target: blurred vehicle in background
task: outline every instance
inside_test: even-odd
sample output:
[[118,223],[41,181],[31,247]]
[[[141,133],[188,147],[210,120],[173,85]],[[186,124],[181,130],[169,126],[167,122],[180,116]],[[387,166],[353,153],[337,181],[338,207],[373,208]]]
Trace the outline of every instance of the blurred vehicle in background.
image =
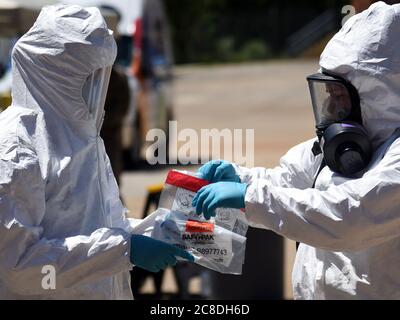
[[[11,52],[14,45],[20,37],[26,33],[32,26],[36,20],[43,6],[59,3],[57,0],[0,0],[0,111],[6,109],[11,103],[11,86],[12,82],[11,63]],[[102,13],[105,18],[109,27],[112,29],[117,29],[117,16],[113,13],[104,9]]]
[[[162,129],[166,134],[167,140],[169,136],[168,131],[170,121],[174,119],[173,110],[172,84],[173,76],[172,72],[173,64],[173,56],[172,45],[168,21],[163,4],[160,0],[145,0],[142,5],[142,9],[135,23],[135,28],[132,57],[131,68],[138,85],[137,96],[137,108],[136,113],[133,117],[133,127],[134,131],[132,135],[133,139],[127,144],[132,146],[130,154],[132,160],[139,160],[144,145],[147,131],[154,128]],[[129,40],[125,39],[125,44]],[[167,151],[168,149],[168,139],[167,142]]]
[[[32,5],[32,2],[26,1],[26,4],[20,3],[23,1],[5,1],[1,0],[0,3],[0,112],[11,104],[11,84],[12,80],[11,71],[11,51],[18,38],[28,31],[31,26],[36,19],[38,12],[38,8]],[[49,1],[37,1],[42,5],[48,4]]]
[[[143,156],[147,131],[154,128],[162,129],[168,138],[168,122],[173,119],[172,82],[173,77],[172,73],[173,61],[172,46],[168,21],[162,1],[158,0],[66,0],[62,1],[48,0],[16,0],[8,1],[0,0],[0,107],[3,111],[11,102],[10,90],[11,86],[11,65],[10,56],[11,50],[17,39],[25,33],[33,24],[42,6],[56,3],[77,4],[83,6],[95,6],[100,8],[105,16],[110,29],[114,29],[118,48],[116,63],[125,71],[131,92],[131,99],[128,113],[125,119],[122,138],[125,157],[128,165],[139,161]],[[117,26],[115,21],[119,21]]]

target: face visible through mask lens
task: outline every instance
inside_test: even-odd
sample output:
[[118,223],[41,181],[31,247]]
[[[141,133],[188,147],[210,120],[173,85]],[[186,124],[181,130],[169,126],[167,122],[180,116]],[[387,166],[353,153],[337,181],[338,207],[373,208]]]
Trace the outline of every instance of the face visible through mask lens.
[[103,116],[104,108],[112,67],[105,68],[99,69],[88,76],[82,89],[82,95],[85,102],[88,107],[91,116],[96,122],[96,126],[98,129],[101,125]]
[[352,112],[353,101],[349,89],[343,82],[343,80],[337,80],[334,78],[321,74],[317,74],[308,77],[307,79],[309,83],[310,91],[314,113],[317,126],[325,126],[329,124],[346,120]]
[[330,119],[330,121],[338,121],[343,120],[350,114],[351,110],[351,100],[347,90],[343,85],[327,83],[326,86],[326,91],[328,96],[325,102],[325,112],[324,112],[326,119]]

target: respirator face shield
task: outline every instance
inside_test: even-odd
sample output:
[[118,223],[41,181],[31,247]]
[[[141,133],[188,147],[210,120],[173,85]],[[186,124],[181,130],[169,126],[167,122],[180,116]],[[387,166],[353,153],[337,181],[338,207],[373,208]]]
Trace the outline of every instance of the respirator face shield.
[[353,121],[362,125],[359,99],[357,91],[350,83],[343,79],[336,77],[321,73],[318,73],[307,77],[316,124],[316,127],[322,129],[328,127],[330,124],[345,121]]
[[96,127],[99,128],[101,127],[104,113],[104,107],[107,95],[108,88],[111,74],[112,70],[112,66],[102,68],[95,71],[87,77],[82,89],[82,96],[85,102],[88,107],[90,113],[96,122]]
[[313,150],[314,154],[323,153],[325,164],[334,172],[347,177],[354,177],[366,168],[370,160],[372,152],[370,143],[367,132],[362,125],[362,120],[358,92],[352,84],[344,79],[323,73],[318,73],[307,77],[316,125],[316,130],[319,141],[314,146]]

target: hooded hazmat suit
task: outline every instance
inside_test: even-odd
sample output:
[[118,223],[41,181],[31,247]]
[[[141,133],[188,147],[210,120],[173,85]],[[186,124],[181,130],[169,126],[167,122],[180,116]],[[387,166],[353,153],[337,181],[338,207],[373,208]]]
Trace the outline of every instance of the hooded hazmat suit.
[[71,299],[118,299],[131,298],[129,271],[132,267],[130,260],[130,231],[136,221],[125,219],[125,209],[119,200],[119,193],[102,140],[99,136],[103,115],[104,100],[108,82],[108,74],[116,55],[116,46],[111,32],[107,27],[98,9],[74,6],[57,5],[43,8],[32,29],[18,41],[13,51],[13,70],[12,105],[0,115],[0,299]]
[[363,122],[375,150],[373,158],[365,173],[360,178],[352,179],[339,176],[326,167],[319,173],[314,189],[312,185],[322,160],[322,155],[314,156],[311,150],[314,140],[303,143],[288,151],[276,169],[250,168],[235,167],[242,181],[249,184],[245,198],[247,218],[253,227],[265,228],[302,243],[299,247],[292,276],[295,299],[400,299],[400,141],[397,129],[400,125],[400,5],[389,6],[380,1],[367,10],[351,18],[328,44],[321,56],[320,65],[322,69],[345,78],[355,86],[360,96]]

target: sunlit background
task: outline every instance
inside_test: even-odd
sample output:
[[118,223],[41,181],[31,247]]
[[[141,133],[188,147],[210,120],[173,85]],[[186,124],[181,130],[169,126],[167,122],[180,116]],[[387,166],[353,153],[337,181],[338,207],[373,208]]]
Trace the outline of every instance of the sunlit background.
[[[189,128],[200,134],[201,129],[254,129],[254,162],[255,166],[272,167],[277,165],[280,157],[291,147],[314,136],[314,122],[306,80],[306,76],[318,70],[318,57],[329,40],[351,16],[367,8],[373,1],[249,0],[245,1],[231,0],[100,0],[60,1],[16,0],[12,1],[0,1],[0,106],[3,111],[11,104],[11,68],[10,53],[14,42],[31,27],[42,6],[60,2],[100,7],[109,26],[114,32],[119,51],[115,67],[128,84],[126,93],[117,82],[109,90],[110,98],[102,135],[116,175],[120,180],[121,195],[132,217],[143,217],[155,209],[160,189],[168,171],[174,168],[192,171],[197,170],[199,157],[211,151],[200,143],[190,165],[149,165],[146,159],[146,152],[153,141],[145,141],[149,130],[159,128],[165,132],[166,142],[177,147],[170,149],[170,155],[175,155],[186,141],[177,141],[178,135],[168,131],[169,121],[177,120],[178,131]],[[295,253],[294,243],[267,231],[249,230],[245,263],[243,276],[224,276],[200,267],[184,264],[154,276],[136,269],[132,272],[135,298],[140,299],[160,298],[165,299],[213,298],[292,299],[290,276]],[[233,160],[234,154],[225,156],[227,160]]]

